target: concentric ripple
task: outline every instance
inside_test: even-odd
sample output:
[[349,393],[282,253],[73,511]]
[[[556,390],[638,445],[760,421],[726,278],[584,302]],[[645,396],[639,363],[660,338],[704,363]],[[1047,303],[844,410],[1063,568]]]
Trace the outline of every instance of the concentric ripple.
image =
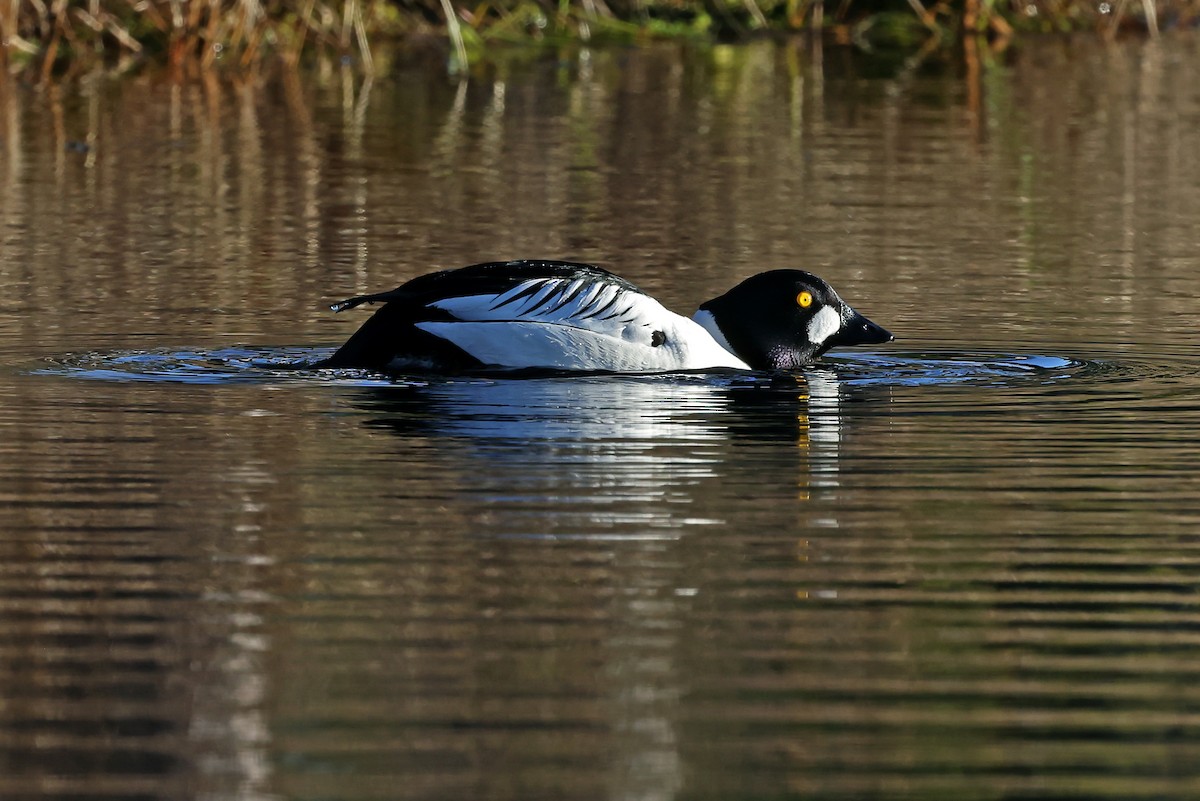
[[211,384],[279,382],[290,380],[311,380],[322,373],[305,368],[332,353],[332,349],[230,347],[214,350],[193,349],[185,350],[149,350],[77,353],[49,359],[48,364],[34,373],[103,381]]
[[945,352],[895,353],[839,353],[826,359],[825,364],[835,369],[841,381],[854,386],[877,385],[901,385],[905,386],[975,384],[1002,386],[1017,383],[1054,383],[1088,373],[1105,370],[1107,363],[1102,361],[1085,361],[1055,355],[949,351]]
[[[331,349],[288,347],[230,347],[213,350],[200,349],[98,352],[71,354],[51,359],[34,373],[102,381],[210,384],[331,381],[359,386],[406,382],[363,370],[312,370],[306,368],[331,354]],[[1116,365],[1107,361],[1089,361],[1048,354],[962,351],[937,351],[929,352],[849,352],[825,358],[821,366],[835,372],[839,380],[850,386],[908,386],[973,384],[991,386],[1055,383],[1083,375],[1111,372]],[[527,377],[532,374],[524,371],[511,377]],[[505,375],[491,372],[491,379]]]

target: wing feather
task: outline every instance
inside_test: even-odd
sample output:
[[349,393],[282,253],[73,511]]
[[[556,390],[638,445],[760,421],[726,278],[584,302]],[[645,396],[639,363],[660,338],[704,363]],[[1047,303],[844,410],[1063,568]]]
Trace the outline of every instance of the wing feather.
[[543,280],[534,280],[519,285],[513,290],[495,296],[495,302],[491,308],[495,310],[517,302],[523,300],[536,293],[542,288]]
[[[465,322],[518,322],[551,324],[595,328],[595,322],[622,323],[634,322],[636,317],[666,312],[657,301],[637,291],[617,284],[591,279],[543,278],[526,281],[500,294],[441,298],[427,304],[431,308],[449,313],[453,318]],[[653,325],[653,320],[647,320],[644,325]]]
[[604,287],[597,292],[594,297],[590,298],[588,304],[588,308],[580,312],[579,320],[585,320],[606,313],[619,299],[619,293],[615,287]]

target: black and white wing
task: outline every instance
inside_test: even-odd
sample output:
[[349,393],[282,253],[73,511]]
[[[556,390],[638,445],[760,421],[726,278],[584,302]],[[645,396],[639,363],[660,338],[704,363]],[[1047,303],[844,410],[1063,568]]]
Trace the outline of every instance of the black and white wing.
[[[350,308],[364,302],[387,302],[329,362],[331,366],[397,367],[445,363],[456,367],[487,366],[608,371],[654,371],[742,365],[694,323],[671,312],[629,282],[597,267],[567,262],[525,261],[485,264],[420,277],[390,292],[349,299],[335,308]],[[698,356],[704,364],[693,364]]]
[[666,343],[668,329],[673,330],[680,318],[663,307],[660,303],[622,280],[608,280],[606,275],[588,272],[580,275],[531,278],[499,294],[478,294],[444,298],[428,304],[431,309],[446,313],[451,319],[418,322],[416,328],[451,342],[484,364],[516,368],[549,368],[575,370],[638,371],[675,368],[673,352],[661,350]]

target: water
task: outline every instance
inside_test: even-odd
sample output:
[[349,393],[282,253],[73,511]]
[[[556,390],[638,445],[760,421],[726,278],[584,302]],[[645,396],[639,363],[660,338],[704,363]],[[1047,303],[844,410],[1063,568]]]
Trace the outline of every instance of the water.
[[[403,64],[370,85],[337,70],[234,87],[93,76],[74,88],[0,87],[0,798],[57,798],[1192,798],[1200,788],[1200,539],[1200,383],[1195,344],[1200,292],[1194,221],[1200,218],[1200,50],[1186,36],[1153,43],[1038,42],[1007,56],[897,66],[798,47],[616,50],[508,61],[460,85]],[[857,308],[899,336],[892,345],[835,354],[801,376],[718,374],[643,377],[403,378],[288,368],[328,354],[366,314],[329,315],[327,303],[442,267],[520,256],[564,256],[605,263],[683,312],[756,270],[795,265],[824,275]]]

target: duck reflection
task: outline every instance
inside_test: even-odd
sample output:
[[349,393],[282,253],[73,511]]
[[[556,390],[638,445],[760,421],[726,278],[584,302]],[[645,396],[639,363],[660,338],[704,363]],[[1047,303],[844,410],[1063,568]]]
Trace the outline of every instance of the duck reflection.
[[[488,598],[490,612],[468,654],[487,654],[498,639],[537,626],[545,654],[535,674],[524,660],[480,662],[489,698],[529,698],[548,681],[589,698],[587,704],[555,706],[558,722],[603,718],[612,736],[595,742],[588,726],[579,729],[580,749],[608,751],[610,796],[664,800],[679,797],[697,736],[679,716],[697,659],[707,659],[705,611],[723,599],[733,560],[779,559],[807,517],[825,519],[831,509],[812,514],[823,493],[839,492],[841,455],[857,415],[881,404],[852,402],[866,392],[840,379],[835,369],[821,367],[799,375],[730,375],[557,377],[516,380],[450,380],[373,388],[355,398],[370,427],[394,436],[398,463],[420,465],[460,481],[452,508],[472,520],[490,571],[462,586],[463,596]],[[528,759],[537,762],[544,744],[530,741]],[[472,750],[489,753],[485,733]],[[552,549],[536,548],[538,539],[554,540]],[[438,582],[436,594],[444,596],[448,582]]]
[[[839,454],[846,424],[843,407],[850,390],[831,367],[778,375],[563,376],[516,379],[458,379],[372,387],[355,401],[370,416],[367,426],[397,434],[408,447],[421,447],[412,458],[429,458],[428,442],[435,442],[439,460],[462,460],[459,471],[472,493],[489,505],[489,534],[504,536],[596,537],[605,535],[652,538],[676,536],[686,526],[725,523],[730,513],[724,501],[754,495],[807,498],[811,491],[838,487]],[[856,393],[886,390],[857,388]]]

